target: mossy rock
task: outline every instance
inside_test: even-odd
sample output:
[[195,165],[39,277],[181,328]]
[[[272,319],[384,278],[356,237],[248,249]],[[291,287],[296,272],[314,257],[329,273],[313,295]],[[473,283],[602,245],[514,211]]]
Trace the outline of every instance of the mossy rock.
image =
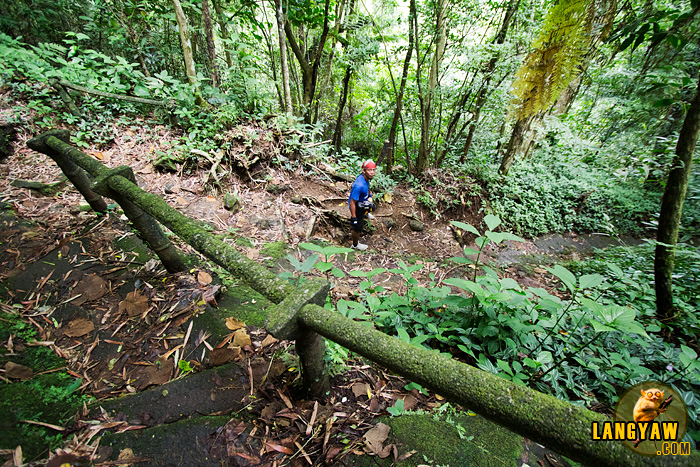
[[[32,420],[62,426],[81,408],[86,397],[75,391],[82,382],[64,372],[55,372],[37,375],[38,373],[66,366],[65,361],[57,356],[47,347],[27,347],[17,355],[0,357],[0,367],[9,361],[32,368],[35,375],[30,379],[23,381],[12,381],[0,384],[0,431],[4,434],[0,439],[0,449],[14,449],[21,445],[26,461],[32,461],[46,456],[49,450],[62,446],[64,436],[51,429],[41,426],[20,422],[20,420]],[[17,333],[16,324],[11,329],[7,322],[3,320],[0,324],[0,335],[5,342],[10,332]]]

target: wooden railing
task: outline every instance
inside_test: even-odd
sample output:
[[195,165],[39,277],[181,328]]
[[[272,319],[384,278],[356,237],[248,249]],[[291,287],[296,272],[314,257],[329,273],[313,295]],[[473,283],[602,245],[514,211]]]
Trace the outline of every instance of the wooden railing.
[[125,166],[110,169],[70,145],[68,131],[53,130],[28,141],[28,147],[52,157],[96,212],[105,211],[107,206],[101,195],[117,201],[144,239],[171,272],[183,270],[184,265],[178,253],[162,232],[158,222],[165,226],[203,255],[239,278],[276,305],[267,310],[266,328],[276,338],[293,340],[301,362],[304,382],[311,395],[320,396],[328,389],[328,377],[324,363],[325,344],[323,337],[335,342],[519,434],[586,465],[609,466],[700,466],[700,455],[695,451],[690,455],[647,457],[640,455],[618,441],[593,441],[593,426],[610,420],[605,416],[522,386],[424,348],[410,345],[323,307],[330,285],[326,280],[311,279],[296,288],[209,233],[201,223],[185,216],[170,206],[159,196],[143,191],[137,186],[131,169]]

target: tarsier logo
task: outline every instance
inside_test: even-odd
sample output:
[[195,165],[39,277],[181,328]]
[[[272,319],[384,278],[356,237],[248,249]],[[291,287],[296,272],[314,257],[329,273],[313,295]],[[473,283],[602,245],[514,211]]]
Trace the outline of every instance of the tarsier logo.
[[594,422],[592,428],[592,436],[594,440],[608,441],[615,440],[621,441],[636,452],[646,455],[690,455],[690,443],[681,442],[686,430],[688,421],[686,408],[682,398],[667,384],[650,381],[632,387],[622,396],[615,411],[614,420],[602,422]]

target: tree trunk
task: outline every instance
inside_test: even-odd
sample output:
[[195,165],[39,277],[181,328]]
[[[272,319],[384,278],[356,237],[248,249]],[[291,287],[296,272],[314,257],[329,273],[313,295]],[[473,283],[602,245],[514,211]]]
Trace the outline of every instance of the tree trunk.
[[[464,162],[470,149],[477,124],[479,120],[481,110],[487,99],[489,93],[488,88],[500,54],[496,52],[487,65],[484,70],[485,82],[482,86],[477,96],[474,115],[473,115],[469,131],[460,159],[460,163]],[[506,10],[504,18],[498,33],[495,38],[494,43],[499,45],[504,44],[511,21],[515,14],[519,5],[520,0],[511,0]]]
[[431,64],[428,81],[428,88],[426,93],[421,97],[421,138],[415,170],[417,175],[422,174],[427,167],[430,154],[430,143],[432,112],[432,107],[437,87],[437,77],[444,53],[446,42],[447,33],[446,26],[446,12],[447,0],[439,0],[436,13],[436,45]]
[[[411,0],[410,4],[409,23],[409,41],[403,68],[401,81],[398,93],[396,99],[396,106],[389,134],[389,145],[386,166],[386,173],[391,174],[394,162],[394,151],[396,140],[396,134],[398,125],[402,110],[403,101],[410,65],[414,44],[415,36],[413,16],[416,12],[415,0]],[[406,157],[410,157],[407,152]]]
[[[324,20],[322,32],[315,46],[315,51],[307,50],[306,54],[301,49],[296,40],[293,30],[289,21],[285,21],[284,28],[288,42],[300,66],[302,74],[303,92],[303,100],[302,104],[305,108],[304,113],[304,122],[308,124],[312,124],[312,113],[318,75],[318,70],[330,27],[328,26],[330,0],[326,0],[324,8]],[[307,60],[306,55],[312,56],[311,60]]]
[[518,119],[515,124],[507,147],[500,166],[499,169],[499,173],[505,177],[508,173],[514,160],[516,154],[522,146],[527,132],[529,131],[531,122],[535,116],[531,116],[523,119]]
[[700,80],[696,94],[689,108],[679,135],[676,151],[663,196],[660,213],[654,264],[657,312],[657,318],[662,321],[672,319],[676,312],[673,302],[672,285],[672,276],[675,259],[675,246],[677,242],[682,212],[692,166],[693,156],[700,131]]
[[286,42],[284,28],[285,20],[281,0],[275,0],[276,21],[277,21],[279,45],[280,50],[282,81],[284,93],[284,107],[288,119],[292,117],[293,113],[289,76],[289,73],[287,61],[287,55]]
[[189,30],[186,17],[179,0],[171,0],[173,4],[178,25],[186,73],[189,82],[194,88],[195,103],[201,107],[208,108],[209,104],[203,99],[199,91],[194,62]]
[[219,75],[216,60],[216,52],[214,40],[212,23],[208,1],[206,0],[202,0],[202,13],[204,22],[206,39],[209,58],[210,62],[212,86],[219,87],[220,83]]
[[212,0],[217,17],[219,25],[221,37],[223,39],[226,64],[229,69],[233,66],[232,58],[229,49],[229,38],[227,25],[225,16],[224,16],[218,0]]
[[352,65],[348,64],[343,81],[343,90],[338,107],[338,112],[335,129],[333,140],[333,144],[336,154],[341,153],[342,129],[342,119],[343,113],[347,99],[350,80],[353,72]]

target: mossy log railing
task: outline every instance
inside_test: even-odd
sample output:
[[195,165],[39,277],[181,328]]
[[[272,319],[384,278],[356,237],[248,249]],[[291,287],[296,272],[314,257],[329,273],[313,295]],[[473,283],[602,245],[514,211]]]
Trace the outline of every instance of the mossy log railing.
[[52,131],[31,140],[29,146],[54,158],[62,169],[68,163],[81,167],[96,178],[90,185],[94,191],[118,196],[135,205],[170,229],[198,251],[248,283],[251,287],[277,304],[268,311],[267,328],[276,338],[294,339],[301,359],[305,382],[312,393],[321,394],[328,387],[323,361],[324,347],[322,336],[339,344],[517,433],[586,465],[611,466],[700,466],[700,455],[644,457],[617,441],[594,441],[592,434],[593,424],[611,420],[605,416],[511,382],[484,371],[442,356],[427,349],[413,346],[322,307],[330,286],[325,280],[311,280],[296,289],[259,264],[252,261],[207,232],[201,224],[188,218],[172,208],[161,197],[142,191],[130,178],[128,168],[109,169],[68,144],[68,131]]

